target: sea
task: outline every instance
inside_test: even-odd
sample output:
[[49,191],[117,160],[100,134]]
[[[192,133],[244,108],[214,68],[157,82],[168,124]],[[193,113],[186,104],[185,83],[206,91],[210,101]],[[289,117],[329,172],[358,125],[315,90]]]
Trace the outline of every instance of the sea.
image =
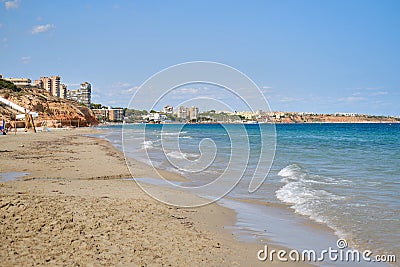
[[[278,124],[273,126],[266,124],[133,124],[102,126],[103,132],[101,136],[123,151],[126,156],[158,168],[176,172],[186,177],[188,181],[171,185],[189,191],[193,188],[207,188],[202,191],[193,190],[196,194],[212,200],[218,196],[218,204],[234,209],[237,213],[237,223],[231,230],[241,239],[271,240],[281,245],[302,249],[321,249],[333,246],[336,239],[345,239],[349,247],[361,250],[369,249],[375,254],[400,255],[400,124],[372,123],[311,123],[307,124]],[[262,171],[266,180],[256,180],[262,184],[253,192],[249,192],[249,185],[256,171],[259,175]],[[148,177],[134,177],[143,182],[164,185]],[[217,187],[230,191],[221,196],[222,191],[209,189]],[[225,179],[220,183],[212,183],[222,175]],[[229,179],[236,181],[226,184]],[[267,157],[259,156],[265,152]]]

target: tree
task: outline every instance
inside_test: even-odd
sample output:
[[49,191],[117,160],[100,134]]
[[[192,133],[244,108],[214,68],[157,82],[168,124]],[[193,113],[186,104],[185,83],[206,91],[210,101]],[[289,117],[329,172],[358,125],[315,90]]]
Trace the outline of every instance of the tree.
[[99,109],[103,108],[102,104],[99,104],[91,103],[90,106],[91,109]]

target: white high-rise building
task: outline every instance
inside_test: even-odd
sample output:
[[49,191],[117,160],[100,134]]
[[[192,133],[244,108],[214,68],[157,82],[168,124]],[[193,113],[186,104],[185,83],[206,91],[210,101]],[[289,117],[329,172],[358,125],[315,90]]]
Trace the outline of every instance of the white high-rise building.
[[197,120],[199,116],[199,108],[194,106],[191,107],[187,109],[188,112],[187,116],[190,121]]
[[190,107],[179,106],[177,109],[176,114],[179,119],[190,120],[190,121],[197,120],[199,116],[199,108],[194,106]]
[[91,84],[87,82],[84,82],[80,84],[80,88],[76,90],[68,90],[66,94],[66,98],[77,102],[85,105],[88,107],[90,107],[91,99]]
[[177,109],[176,114],[179,119],[186,119],[187,115],[187,112],[186,107],[180,106]]

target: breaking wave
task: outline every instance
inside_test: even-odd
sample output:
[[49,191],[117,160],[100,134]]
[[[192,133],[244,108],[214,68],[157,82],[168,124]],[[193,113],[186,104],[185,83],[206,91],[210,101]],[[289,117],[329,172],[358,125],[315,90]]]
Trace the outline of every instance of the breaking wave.
[[325,210],[333,205],[337,201],[343,200],[345,198],[321,188],[327,184],[336,184],[340,182],[335,180],[311,174],[305,169],[297,164],[291,164],[282,169],[278,174],[278,175],[282,177],[281,182],[285,184],[275,192],[277,198],[283,202],[288,204],[298,213],[309,217],[318,222],[324,223],[330,226],[330,220],[326,215]]

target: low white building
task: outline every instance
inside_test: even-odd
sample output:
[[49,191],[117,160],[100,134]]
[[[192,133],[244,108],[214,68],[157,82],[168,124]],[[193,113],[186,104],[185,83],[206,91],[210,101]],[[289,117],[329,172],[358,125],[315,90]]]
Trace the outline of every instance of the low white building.
[[30,86],[31,84],[31,80],[28,78],[2,78],[2,79],[13,83],[14,85],[23,87],[24,86]]

